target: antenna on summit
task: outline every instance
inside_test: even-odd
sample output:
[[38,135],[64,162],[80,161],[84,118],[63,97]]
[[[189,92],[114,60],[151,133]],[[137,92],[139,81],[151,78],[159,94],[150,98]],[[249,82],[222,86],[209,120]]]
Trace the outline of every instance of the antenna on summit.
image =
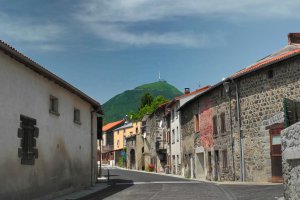
[[160,72],[159,71],[158,81],[159,80],[160,82],[161,78]]

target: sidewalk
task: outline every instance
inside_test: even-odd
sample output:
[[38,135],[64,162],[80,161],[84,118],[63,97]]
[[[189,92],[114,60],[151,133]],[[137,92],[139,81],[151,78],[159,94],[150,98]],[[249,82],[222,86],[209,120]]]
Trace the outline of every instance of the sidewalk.
[[108,180],[104,177],[100,178],[98,178],[98,182],[94,187],[90,187],[73,193],[58,197],[52,200],[76,200],[86,196],[97,192],[103,190],[108,187],[109,187],[106,180]]

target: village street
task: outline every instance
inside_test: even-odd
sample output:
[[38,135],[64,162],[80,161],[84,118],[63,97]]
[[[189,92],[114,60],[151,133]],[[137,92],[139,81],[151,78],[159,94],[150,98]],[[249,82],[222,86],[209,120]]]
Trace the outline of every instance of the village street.
[[[277,199],[283,195],[283,185],[252,185],[230,184],[218,184],[203,182],[168,176],[132,171],[116,169],[110,169],[110,187],[81,199],[79,200],[98,200],[102,199],[113,200],[133,200],[131,199],[139,200],[143,199],[148,200],[148,199],[155,200],[176,199],[181,200],[186,199],[193,200],[191,199],[212,200],[248,200],[246,199],[253,200],[253,199],[260,200],[272,200]],[[107,174],[107,170],[103,170],[103,174]]]

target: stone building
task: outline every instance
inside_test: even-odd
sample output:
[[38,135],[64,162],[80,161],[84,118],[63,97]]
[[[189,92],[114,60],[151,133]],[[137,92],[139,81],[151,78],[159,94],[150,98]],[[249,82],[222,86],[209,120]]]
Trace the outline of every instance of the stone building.
[[194,123],[200,120],[196,120],[195,116],[197,116],[199,111],[198,104],[196,101],[189,103],[184,109],[180,109],[184,104],[197,95],[198,95],[207,90],[211,86],[206,86],[196,90],[191,93],[188,93],[178,98],[178,103],[180,106],[178,112],[180,120],[181,145],[182,163],[182,175],[186,177],[193,178],[203,178],[198,176],[202,172],[196,173],[194,172],[200,170],[195,168],[195,163],[198,159],[195,153],[195,146],[197,146],[197,141],[199,141],[198,132],[199,127],[199,123]]
[[[300,181],[299,177],[300,171],[300,122],[297,123],[292,125],[285,129],[281,132],[282,150],[283,169],[284,187],[284,197],[286,200],[295,199],[300,199]],[[300,116],[297,117],[300,118]]]
[[62,79],[58,77],[5,43],[0,40],[0,133],[0,146],[1,152],[0,159],[0,199],[12,200],[48,199],[94,185],[97,177],[97,130],[97,115],[102,114],[101,105],[96,101]]
[[140,130],[135,134],[131,135],[130,135],[126,137],[126,142],[127,164],[127,168],[129,169],[133,169],[140,170],[144,169],[143,152],[144,154],[144,138],[140,128]]
[[[280,149],[279,143],[280,132],[284,127],[283,118],[284,120],[283,106],[285,98],[296,100],[300,98],[300,43],[300,34],[288,34],[289,44],[280,50],[239,71],[223,81],[218,83],[203,93],[197,96],[179,109],[186,113],[184,109],[192,109],[189,104],[199,105],[193,109],[199,109],[199,113],[194,117],[199,120],[199,146],[195,146],[195,152],[199,151],[203,151],[204,157],[204,170],[206,178],[213,180],[234,180],[264,182],[268,181],[277,182],[282,181],[281,152],[274,151],[274,149]],[[181,130],[185,132],[192,128],[191,117],[187,120],[182,122],[186,124]]]
[[[146,135],[145,146],[146,144],[148,151],[149,149],[150,160],[150,164],[153,164],[155,167],[155,171],[158,172],[164,172],[166,171],[167,163],[167,157],[168,159],[167,150],[168,149],[167,136],[168,128],[167,128],[169,124],[166,120],[166,107],[167,103],[164,104],[159,106],[153,113],[148,116],[146,123]],[[146,169],[147,169],[148,165],[145,165]]]

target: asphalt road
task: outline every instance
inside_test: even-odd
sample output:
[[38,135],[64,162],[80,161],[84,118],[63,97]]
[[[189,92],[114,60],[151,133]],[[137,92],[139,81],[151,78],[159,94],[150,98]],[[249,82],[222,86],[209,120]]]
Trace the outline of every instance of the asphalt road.
[[[81,199],[79,200],[99,200],[103,199],[108,200],[169,200],[173,199],[184,200],[200,199],[201,200],[274,200],[278,197],[283,196],[283,185],[232,185],[230,184],[226,185],[222,184],[222,185],[179,178],[154,174],[115,169],[110,169],[110,187]],[[103,174],[107,174],[107,170],[103,170]]]

